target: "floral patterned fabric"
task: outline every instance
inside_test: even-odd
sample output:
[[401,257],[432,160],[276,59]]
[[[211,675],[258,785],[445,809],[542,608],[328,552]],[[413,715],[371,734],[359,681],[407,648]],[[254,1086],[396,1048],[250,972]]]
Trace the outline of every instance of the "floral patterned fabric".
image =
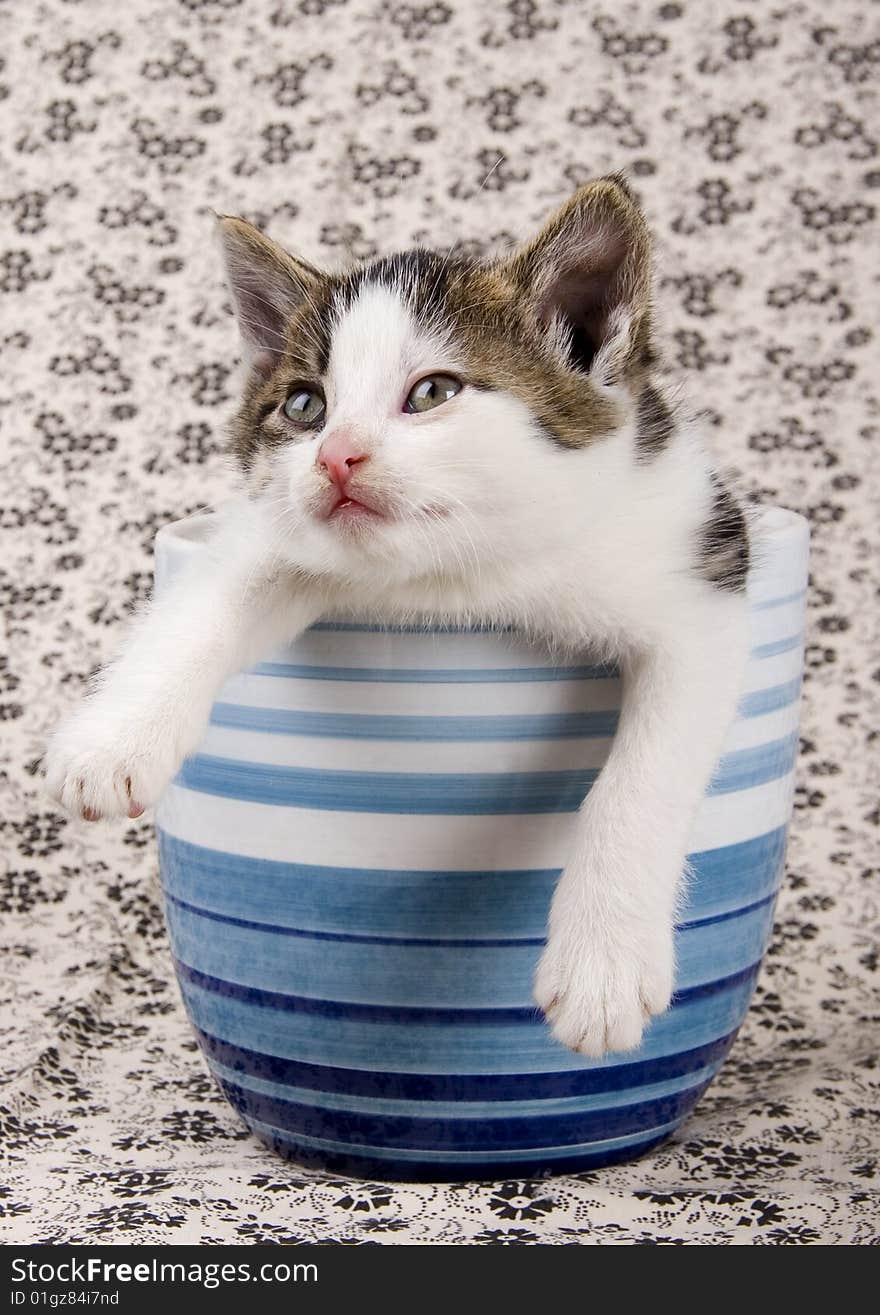
[[[876,561],[876,278],[877,118],[872,97],[880,40],[868,2],[804,0],[774,8],[755,0],[620,4],[559,0],[131,0],[0,1],[0,333],[1,595],[8,641],[0,658],[2,906],[0,1226],[6,1241],[72,1243],[276,1241],[523,1243],[869,1243],[878,1230],[876,778],[871,779],[872,556]],[[179,1002],[165,942],[151,820],[95,828],[61,817],[41,793],[35,769],[45,735],[118,642],[128,611],[151,587],[151,544],[158,525],[228,496],[233,476],[220,450],[235,388],[236,339],[211,238],[211,209],[242,213],[309,258],[328,262],[420,241],[494,250],[523,235],[582,180],[625,168],[657,233],[659,337],[668,375],[711,415],[717,452],[752,497],[803,511],[815,534],[802,752],[788,869],[772,945],[750,1017],[723,1071],[677,1139],[635,1165],[537,1182],[422,1186],[351,1183],[283,1163],[249,1137],[208,1077]]]

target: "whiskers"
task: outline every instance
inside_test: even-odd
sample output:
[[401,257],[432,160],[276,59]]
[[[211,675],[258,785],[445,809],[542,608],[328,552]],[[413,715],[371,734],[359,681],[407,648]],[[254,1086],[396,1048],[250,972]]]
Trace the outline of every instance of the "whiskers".
[[277,471],[258,496],[265,536],[271,540],[276,567],[313,572],[318,561],[322,578],[355,588],[372,588],[379,577],[401,584],[420,582],[438,602],[446,597],[468,600],[486,595],[487,575],[497,575],[503,562],[491,532],[491,519],[485,520],[470,500],[455,488],[454,475],[466,468],[486,474],[484,463],[472,459],[433,461],[427,478],[413,479],[402,472],[376,471],[373,478],[355,479],[345,493],[376,511],[376,517],[326,518],[329,490],[319,486],[308,470],[290,479]]
[[294,542],[298,532],[302,529],[305,519],[302,511],[283,489],[270,487],[261,498],[264,511],[268,513],[267,528],[270,530],[274,543],[283,538]]
[[408,529],[414,530],[419,539],[428,549],[438,582],[454,580],[464,585],[482,583],[484,567],[497,561],[497,553],[484,534],[478,536],[476,524],[468,504],[448,489],[420,484],[418,500],[404,494],[400,499],[401,509]]

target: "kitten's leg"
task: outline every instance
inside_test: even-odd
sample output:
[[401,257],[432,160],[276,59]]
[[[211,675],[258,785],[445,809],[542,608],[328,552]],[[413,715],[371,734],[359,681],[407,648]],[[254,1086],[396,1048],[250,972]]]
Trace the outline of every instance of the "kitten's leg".
[[547,945],[537,971],[534,994],[560,1042],[591,1057],[638,1046],[646,1020],[668,1008],[674,979],[673,926],[690,829],[735,712],[748,647],[748,619],[743,597],[718,594],[678,617],[676,626],[647,650],[635,651],[625,663],[624,697],[619,728],[609,758],[580,810],[573,850],[554,897]]
[[220,533],[137,621],[120,656],[102,670],[91,693],[51,737],[44,760],[48,792],[68,810],[89,820],[118,816],[137,816],[157,801],[185,756],[196,748],[202,736],[216,692],[225,679],[308,626],[321,611],[321,600],[290,572],[284,573],[246,534]]

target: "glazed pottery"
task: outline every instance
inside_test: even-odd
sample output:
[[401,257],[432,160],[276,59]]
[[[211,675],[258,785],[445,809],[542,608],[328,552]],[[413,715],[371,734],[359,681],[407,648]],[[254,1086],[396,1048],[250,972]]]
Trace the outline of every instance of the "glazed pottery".
[[[489,1178],[582,1170],[636,1157],[669,1136],[688,1115],[720,1067],[746,1014],[769,935],[791,813],[802,661],[809,530],[803,518],[771,508],[759,517],[760,554],[749,580],[753,648],[739,711],[693,830],[689,856],[694,875],[677,931],[679,969],[673,1007],[649,1026],[639,1050],[591,1061],[559,1046],[531,1000],[532,977],[543,943],[550,899],[567,853],[576,809],[602,765],[615,730],[621,685],[613,670],[592,663],[555,665],[544,651],[505,631],[388,629],[369,619],[319,622],[295,643],[229,681],[218,696],[204,741],[171,784],[158,809],[158,842],[171,946],[183,1000],[212,1073],[249,1128],[283,1155],[330,1170],[381,1179]],[[200,548],[212,518],[198,517],[161,530],[157,543],[158,589]]]

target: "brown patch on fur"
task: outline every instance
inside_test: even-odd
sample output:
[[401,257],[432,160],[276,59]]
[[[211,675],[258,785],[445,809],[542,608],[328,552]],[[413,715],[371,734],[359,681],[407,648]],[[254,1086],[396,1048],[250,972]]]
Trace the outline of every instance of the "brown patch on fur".
[[675,421],[671,408],[655,386],[648,384],[642,390],[638,397],[636,409],[636,434],[635,438],[637,460],[644,462],[650,461],[667,447],[675,431]]
[[256,453],[261,446],[274,446],[295,440],[295,435],[277,414],[297,383],[319,385],[328,363],[330,346],[330,327],[327,312],[329,293],[329,284],[321,297],[314,298],[293,315],[286,328],[284,345],[279,348],[269,374],[252,369],[247,379],[240,404],[229,425],[230,449],[246,473],[251,468]]
[[[464,352],[470,381],[478,386],[508,391],[526,404],[545,433],[564,447],[577,448],[605,436],[622,421],[620,408],[601,385],[620,382],[637,392],[654,360],[650,337],[649,233],[631,191],[622,179],[612,176],[586,185],[565,203],[534,238],[510,257],[487,264],[455,262],[447,271],[442,293],[444,318]],[[601,352],[602,379],[598,381],[589,371]]]
[[576,368],[550,342],[546,332],[519,289],[499,266],[463,268],[450,282],[445,294],[446,309],[455,341],[463,351],[468,379],[474,386],[506,391],[521,400],[534,416],[542,430],[562,446],[576,448],[607,434],[620,420],[619,409],[585,372]]
[[290,429],[270,414],[283,403],[297,382],[317,383],[328,366],[330,331],[327,309],[330,293],[330,277],[293,255],[241,218],[226,216],[219,219],[232,295],[242,330],[254,353],[253,363],[237,413],[230,424],[230,448],[244,470],[249,471],[259,446],[291,440]]
[[315,350],[307,336],[298,336],[296,326],[299,315],[291,324],[288,334],[289,345],[267,377],[253,370],[247,380],[240,405],[229,426],[230,448],[245,472],[249,470],[260,446],[273,446],[294,440],[290,426],[285,425],[276,414],[297,383],[319,384],[322,373],[320,353]]
[[[476,387],[509,392],[528,408],[543,432],[564,448],[577,448],[606,436],[623,420],[621,408],[602,385],[621,382],[637,394],[653,361],[650,332],[648,232],[632,193],[622,178],[608,177],[582,187],[527,244],[510,257],[486,263],[459,256],[418,249],[367,261],[340,275],[325,274],[291,256],[243,220],[226,220],[241,248],[241,258],[301,292],[261,368],[253,371],[232,427],[232,449],[247,471],[259,446],[292,441],[291,431],[275,414],[296,382],[318,384],[327,367],[334,323],[364,287],[375,282],[395,290],[411,308],[416,319],[448,333],[464,356],[466,381]],[[590,374],[590,367],[601,352],[602,380]],[[659,417],[659,395],[652,391],[655,423]]]
[[742,591],[745,587],[750,561],[750,549],[747,523],[744,513],[728,488],[721,484],[717,476],[713,476],[715,494],[709,518],[702,529],[698,546],[699,562],[698,569],[705,579],[719,587],[733,591]]

